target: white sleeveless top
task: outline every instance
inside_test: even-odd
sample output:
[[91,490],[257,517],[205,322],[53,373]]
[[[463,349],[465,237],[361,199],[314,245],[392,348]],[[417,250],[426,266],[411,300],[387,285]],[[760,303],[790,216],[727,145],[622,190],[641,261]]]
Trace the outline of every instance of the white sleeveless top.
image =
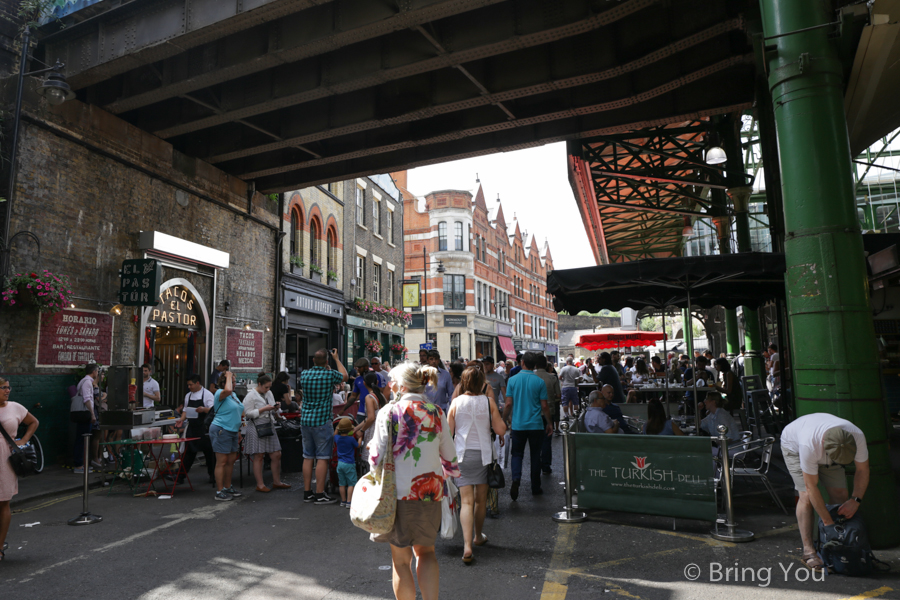
[[492,447],[490,435],[491,420],[490,416],[489,401],[486,395],[471,396],[467,395],[461,395],[452,401],[455,408],[455,443],[458,461],[463,462],[466,449],[480,450],[483,465],[489,465],[492,460]]

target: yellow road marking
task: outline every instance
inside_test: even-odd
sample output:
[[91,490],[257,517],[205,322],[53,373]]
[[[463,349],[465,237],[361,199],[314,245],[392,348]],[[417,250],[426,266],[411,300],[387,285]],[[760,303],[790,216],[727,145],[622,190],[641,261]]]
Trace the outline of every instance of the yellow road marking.
[[578,567],[560,570],[558,572],[574,576],[586,574],[587,571],[613,566],[636,560],[641,560],[669,555],[678,553],[693,549],[695,548],[691,546],[686,546],[680,548],[670,549],[656,552],[644,555],[621,558],[594,564],[584,567]]
[[[30,508],[12,510],[12,514],[21,514],[35,511],[41,509],[69,500],[82,497],[82,492],[79,493],[61,497],[48,501]],[[89,494],[95,494],[104,490],[101,488],[89,491]]]
[[887,587],[886,586],[871,591],[865,592],[859,595],[844,599],[842,600],[868,600],[866,599],[882,596],[888,592],[893,591],[893,588]]
[[541,600],[564,600],[567,594],[567,585],[568,575],[563,572],[569,565],[575,545],[576,538],[581,526],[577,524],[559,524],[556,543],[549,567],[546,573],[541,595]]
[[610,520],[604,519],[595,519],[596,521],[608,524],[662,534],[702,542],[713,547],[735,547],[735,543],[721,541],[708,537],[686,534],[677,532],[658,529],[625,524]]

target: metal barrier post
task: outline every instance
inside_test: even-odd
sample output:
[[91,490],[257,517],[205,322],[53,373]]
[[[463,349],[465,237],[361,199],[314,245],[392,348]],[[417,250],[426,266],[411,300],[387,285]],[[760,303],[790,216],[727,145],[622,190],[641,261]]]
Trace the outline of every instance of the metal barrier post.
[[726,514],[726,519],[722,529],[718,520],[710,533],[713,538],[721,541],[738,542],[745,542],[752,541],[755,537],[752,532],[736,528],[734,521],[730,464],[730,458],[728,454],[728,440],[726,435],[728,431],[727,427],[719,424],[718,429],[719,434],[717,439],[722,468],[722,479],[724,487],[724,498]]
[[101,516],[91,514],[88,507],[89,487],[89,474],[91,469],[89,455],[91,433],[83,434],[84,444],[84,461],[83,466],[84,470],[83,483],[83,511],[78,517],[68,520],[68,524],[72,526],[93,524],[103,521]]
[[570,471],[569,444],[568,436],[570,427],[567,422],[561,421],[559,427],[563,434],[563,447],[566,501],[565,510],[554,514],[552,518],[554,521],[562,523],[578,523],[587,520],[587,515],[582,511],[573,509],[572,492],[572,479]]

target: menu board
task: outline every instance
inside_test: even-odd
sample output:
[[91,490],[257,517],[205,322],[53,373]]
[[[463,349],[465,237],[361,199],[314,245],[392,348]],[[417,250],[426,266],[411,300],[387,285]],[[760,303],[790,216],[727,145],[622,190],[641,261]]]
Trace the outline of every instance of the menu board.
[[232,370],[263,369],[264,332],[260,330],[251,330],[240,328],[226,328],[226,359],[230,362]]
[[67,367],[82,366],[92,363],[107,365],[111,364],[112,346],[112,334],[114,317],[106,312],[74,309],[64,309],[54,314],[41,313],[40,317],[36,359],[36,367]]

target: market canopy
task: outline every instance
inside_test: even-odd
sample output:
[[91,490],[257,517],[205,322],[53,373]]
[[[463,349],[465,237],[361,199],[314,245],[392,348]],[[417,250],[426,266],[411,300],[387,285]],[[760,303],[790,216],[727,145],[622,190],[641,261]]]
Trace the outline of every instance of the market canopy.
[[666,339],[665,333],[659,332],[625,331],[620,333],[587,334],[580,337],[576,346],[592,351],[603,349],[651,345],[660,340]]
[[653,259],[573,269],[557,270],[550,273],[547,280],[547,291],[554,296],[554,309],[574,315],[582,311],[597,312],[603,309],[618,310],[625,307],[640,309],[646,307],[686,306],[689,294],[692,306],[710,308],[720,305],[730,309],[739,306],[755,308],[766,302],[784,297],[785,258],[783,253],[767,253],[752,252],[736,254]]

